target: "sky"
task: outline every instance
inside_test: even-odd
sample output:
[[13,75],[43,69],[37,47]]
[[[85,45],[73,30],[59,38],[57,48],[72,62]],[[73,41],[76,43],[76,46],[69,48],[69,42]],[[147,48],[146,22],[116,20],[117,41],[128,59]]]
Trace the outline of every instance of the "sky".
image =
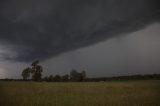
[[121,75],[144,74],[160,73],[160,25],[159,21],[160,17],[160,0],[136,0],[132,1],[126,0],[75,0],[16,0],[1,0],[0,3],[0,72],[0,78],[20,78],[21,72],[24,68],[30,65],[33,60],[39,59],[44,69],[44,75],[57,74],[62,75],[68,73],[73,69],[77,69],[79,71],[86,70],[88,78],[89,77],[116,76]]

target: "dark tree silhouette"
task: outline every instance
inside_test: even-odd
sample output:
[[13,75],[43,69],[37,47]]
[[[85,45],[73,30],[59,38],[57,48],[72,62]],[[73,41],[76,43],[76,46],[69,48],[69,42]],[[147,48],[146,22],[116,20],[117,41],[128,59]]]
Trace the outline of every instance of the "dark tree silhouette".
[[43,80],[48,82],[49,81],[49,77],[47,76],[46,75],[43,79]]
[[33,73],[32,78],[34,81],[41,81],[42,74],[40,74],[44,71],[43,70],[42,66],[38,65],[39,63],[39,61],[37,60],[35,61],[31,64],[32,69],[31,67],[32,71],[32,75]]
[[23,79],[29,78],[28,77],[30,74],[31,72],[32,76],[32,80],[37,81],[41,81],[42,77],[41,79],[42,75],[43,69],[41,65],[39,65],[39,61],[37,60],[33,62],[32,61],[31,68],[30,67],[23,70],[22,75]]
[[59,75],[55,75],[54,80],[56,82],[60,82],[61,80],[61,76]]
[[69,81],[69,75],[67,74],[63,76],[62,77],[62,81],[67,82]]
[[52,82],[53,80],[54,82],[54,78],[53,75],[50,75],[48,79],[48,81]]
[[74,68],[70,73],[70,80],[72,81],[76,81],[78,76],[77,77],[77,72]]
[[28,80],[28,79],[30,76],[31,68],[27,67],[29,68],[25,68],[22,72],[23,81],[24,80]]
[[80,72],[82,73],[77,72],[74,68],[70,73],[70,80],[73,81],[84,81],[86,76],[86,72],[84,71]]

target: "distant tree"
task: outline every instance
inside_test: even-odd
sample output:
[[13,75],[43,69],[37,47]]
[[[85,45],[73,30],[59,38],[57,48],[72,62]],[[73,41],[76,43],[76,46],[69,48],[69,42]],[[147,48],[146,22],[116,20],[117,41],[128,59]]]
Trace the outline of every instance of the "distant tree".
[[47,76],[46,75],[43,79],[43,80],[48,82],[49,81],[49,77]]
[[38,64],[39,64],[39,61],[37,60],[31,63],[31,69],[32,69],[31,73],[34,74],[36,72]]
[[62,81],[67,82],[69,81],[69,75],[67,74],[63,76],[62,77]]
[[60,82],[61,80],[61,76],[59,75],[55,75],[54,80],[56,82]]
[[70,73],[70,80],[73,81],[77,81],[77,73],[78,73],[74,68]]
[[32,74],[33,72],[32,79],[35,81],[41,81],[42,74],[43,70],[42,66],[41,66],[37,64],[35,65],[33,65],[32,68]]
[[86,73],[87,72],[83,71],[80,73],[75,70],[72,70],[70,73],[70,80],[73,81],[84,81],[86,77]]
[[85,81],[86,77],[86,71],[84,69],[81,74],[82,74],[82,81]]
[[51,74],[48,79],[49,83],[50,82],[54,81],[54,78]]
[[25,68],[22,72],[23,81],[24,80],[28,80],[28,79],[30,76],[31,68],[27,67],[29,68]]
[[42,75],[43,69],[41,65],[39,65],[39,61],[37,60],[33,62],[32,61],[31,68],[29,67],[27,68],[22,71],[22,75],[23,79],[27,79],[30,75],[31,72],[32,75],[32,80],[37,81],[41,81],[42,77]]
[[35,61],[31,63],[32,68],[34,68],[39,64],[39,60],[35,60]]

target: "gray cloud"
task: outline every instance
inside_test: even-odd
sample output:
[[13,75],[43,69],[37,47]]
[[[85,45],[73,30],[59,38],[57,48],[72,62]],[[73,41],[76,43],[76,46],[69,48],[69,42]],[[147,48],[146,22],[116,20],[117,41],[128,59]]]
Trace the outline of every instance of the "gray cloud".
[[[160,35],[159,37],[160,31],[160,23],[155,23],[157,24],[152,24],[142,30],[134,32],[134,33],[127,34],[127,36],[117,37],[112,38],[106,41],[98,43],[95,45],[68,52],[48,59],[40,63],[43,67],[44,71],[42,76],[51,75],[57,75],[55,74],[63,75],[70,72],[72,68],[73,69],[77,69],[78,71],[85,70],[86,70],[87,74],[88,77],[92,77],[113,76],[127,75],[140,74],[151,74],[160,73],[160,55],[159,57],[160,51]],[[30,62],[13,61],[7,60],[2,60],[4,61],[0,61],[0,78],[21,78],[21,72],[24,68],[29,66]],[[8,51],[6,50],[8,49],[0,47],[0,49],[6,49],[3,51]]]
[[143,28],[149,24],[156,22],[159,22],[160,16],[160,1],[158,0],[120,0],[66,0],[13,0],[1,0],[0,3],[0,40],[2,45],[13,45],[12,50],[16,51],[17,55],[13,57],[8,56],[4,55],[4,58],[11,59],[26,61],[29,61],[33,59],[46,59],[50,57],[55,56],[62,53],[82,47],[88,46],[107,39],[113,37],[126,33],[132,32]]
[[48,70],[43,73],[48,75],[53,74],[53,75],[58,74],[62,75],[65,73],[69,73],[71,69],[84,70],[86,70],[88,78],[89,77],[93,77],[112,76],[129,75],[138,74],[149,74],[160,73],[160,65],[159,67],[160,59],[160,55],[159,57],[160,51],[160,35],[159,37],[160,31],[160,24],[152,24],[144,29],[130,34],[127,34],[127,36],[119,37],[112,38],[104,42],[99,43],[93,46],[91,46],[80,49],[65,53],[61,55],[47,60],[43,62],[44,70]]

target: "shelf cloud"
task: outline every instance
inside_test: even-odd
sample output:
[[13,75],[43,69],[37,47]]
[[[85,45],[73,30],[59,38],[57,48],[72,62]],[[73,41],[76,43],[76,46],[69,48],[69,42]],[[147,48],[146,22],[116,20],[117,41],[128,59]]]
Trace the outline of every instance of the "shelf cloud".
[[14,52],[14,56],[7,56],[11,53],[6,53],[1,54],[3,58],[7,59],[11,59],[19,61],[30,61],[34,59],[47,59],[65,52],[92,45],[110,38],[124,35],[124,34],[133,32],[144,28],[150,24],[160,21],[160,0],[0,0],[0,43],[10,49],[10,52]]

